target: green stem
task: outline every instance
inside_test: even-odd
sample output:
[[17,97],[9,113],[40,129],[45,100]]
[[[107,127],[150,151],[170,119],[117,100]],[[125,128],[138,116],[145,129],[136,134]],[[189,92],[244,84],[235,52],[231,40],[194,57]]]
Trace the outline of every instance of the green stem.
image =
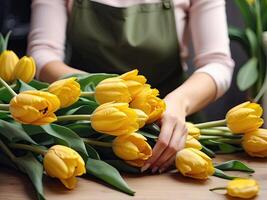
[[10,93],[13,97],[17,95],[15,91],[0,77],[0,82]]
[[223,126],[219,127],[213,127],[210,129],[217,130],[218,130],[226,132],[231,132],[229,128],[228,127],[224,127]]
[[10,111],[9,110],[9,104],[0,104],[0,110]]
[[220,138],[222,139],[217,139],[216,141],[224,143],[236,145],[240,145],[242,141],[242,138],[238,139],[232,139],[224,138]]
[[47,150],[45,150],[39,147],[30,145],[22,144],[10,144],[9,146],[12,148],[16,149],[29,150],[29,151],[34,152],[38,154],[45,155],[47,152]]
[[103,139],[109,136],[109,135],[104,134],[102,135],[95,139],[99,140]]
[[63,121],[72,121],[81,120],[85,120],[90,121],[91,115],[67,115],[63,116],[57,116],[57,120],[58,122]]
[[220,136],[228,138],[240,138],[240,135],[235,135],[230,132],[225,132],[220,130],[210,129],[200,129],[200,131],[201,135],[216,136]]
[[13,162],[16,158],[15,156],[3,142],[0,138],[0,147],[8,156]]
[[200,140],[206,140],[213,139],[211,140],[217,139],[221,139],[224,137],[220,136],[210,136],[200,135],[199,141]]
[[209,189],[210,191],[221,190],[226,190],[228,188],[224,187],[217,187],[215,188]]
[[95,93],[96,92],[81,92],[81,97],[93,97]]
[[83,141],[88,144],[97,146],[106,147],[112,147],[112,143],[106,142],[96,141],[91,139],[85,138],[83,138]]
[[222,119],[224,120],[220,120],[208,122],[203,123],[195,124],[195,127],[202,129],[203,128],[209,128],[213,127],[222,126],[226,125],[226,119]]

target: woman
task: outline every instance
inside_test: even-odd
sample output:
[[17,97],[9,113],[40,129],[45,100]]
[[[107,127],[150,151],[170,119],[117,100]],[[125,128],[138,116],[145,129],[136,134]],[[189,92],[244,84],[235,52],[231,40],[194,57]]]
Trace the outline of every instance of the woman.
[[[145,75],[153,87],[157,87],[164,96],[167,108],[161,119],[161,131],[158,141],[153,149],[153,155],[146,163],[142,170],[152,169],[153,173],[157,171],[162,172],[173,163],[176,152],[183,148],[187,134],[185,123],[186,116],[198,111],[224,94],[230,85],[234,65],[230,55],[225,12],[225,0],[219,0],[91,0],[55,0],[51,1],[43,0],[33,0],[32,7],[32,20],[29,40],[28,51],[36,60],[38,68],[38,78],[44,81],[51,82],[68,73],[98,72],[117,73],[122,73],[138,67],[140,74]],[[186,66],[184,62],[187,55],[187,41],[189,37],[189,33],[191,33],[195,54],[194,64],[197,70],[183,83],[183,76]],[[64,58],[67,64],[63,62]]]

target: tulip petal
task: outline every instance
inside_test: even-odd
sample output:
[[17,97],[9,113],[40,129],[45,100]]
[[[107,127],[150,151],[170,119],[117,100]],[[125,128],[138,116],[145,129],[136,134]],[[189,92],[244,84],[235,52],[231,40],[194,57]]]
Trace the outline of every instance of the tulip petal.
[[64,185],[66,188],[70,189],[70,190],[75,188],[77,183],[77,180],[75,176],[73,176],[67,179],[60,179],[60,180]]

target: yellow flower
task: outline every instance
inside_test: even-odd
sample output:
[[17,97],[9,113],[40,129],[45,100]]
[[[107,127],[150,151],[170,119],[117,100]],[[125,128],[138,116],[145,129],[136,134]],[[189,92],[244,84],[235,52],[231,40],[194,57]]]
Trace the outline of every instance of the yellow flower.
[[141,75],[138,75],[138,70],[136,69],[129,72],[123,74],[118,77],[126,81],[125,82],[125,83],[127,86],[132,98],[139,92],[141,91],[143,87],[146,82],[147,81],[145,77]]
[[185,147],[186,148],[193,148],[199,150],[203,149],[202,148],[202,146],[199,141],[194,138],[193,136],[189,135],[188,135],[186,140]]
[[185,176],[191,177],[197,179],[206,179],[213,174],[215,170],[212,163],[212,159],[210,158],[204,153],[196,149],[192,148],[185,148],[178,152],[177,151],[176,160],[176,168]]
[[258,129],[258,130],[246,133],[245,134],[243,137],[242,144],[242,145],[244,149],[250,156],[257,157],[267,157],[267,130],[265,129]]
[[140,92],[138,93],[130,104],[130,107],[134,108],[139,109],[145,112],[149,117],[147,121],[147,123],[151,123],[154,122],[159,119],[166,108],[165,102],[161,99],[157,97],[159,95],[159,91],[156,89],[151,89],[151,86],[147,84],[145,84]]
[[115,77],[113,78],[109,78],[102,81],[96,86],[95,93],[95,97],[96,101],[100,104],[102,104],[110,102],[117,102],[128,103],[132,100],[131,95],[129,91],[128,87],[125,80]]
[[230,130],[234,133],[243,133],[253,131],[259,128],[263,124],[263,120],[261,117],[263,113],[263,110],[260,105],[255,103],[245,102],[229,110],[226,116],[227,124]]
[[137,116],[137,121],[139,125],[139,129],[143,127],[145,124],[148,118],[148,117],[142,110],[136,109],[132,109],[136,112]]
[[228,182],[227,189],[227,194],[233,197],[237,197],[247,199],[249,199],[257,195],[259,191],[259,186],[257,182],[255,180],[251,179],[244,179],[238,178]]
[[83,160],[79,154],[75,151],[73,149],[60,145],[55,145],[50,148],[46,154],[45,153],[43,164],[44,162],[44,168],[46,172],[49,176],[58,178],[68,189],[74,189],[77,181],[76,176],[80,176],[85,173],[86,173],[85,164]]
[[137,115],[135,111],[129,107],[128,103],[108,103],[100,105],[96,110],[95,110],[91,116],[91,122],[92,128],[99,132],[107,134],[116,136],[125,134],[129,134],[134,132],[139,129],[139,125],[137,121]]
[[251,7],[255,2],[255,0],[247,0],[248,3]]
[[60,106],[60,102],[57,96],[47,92],[37,91],[24,91],[12,98],[10,102],[10,111],[13,118],[19,122],[25,124],[39,125],[43,125],[51,123],[57,120],[57,116],[53,113],[58,110]]
[[16,79],[19,79],[27,83],[29,83],[34,78],[36,70],[36,67],[34,59],[31,57],[24,56],[19,60],[14,69],[14,75]]
[[14,71],[15,66],[19,60],[19,59],[15,53],[12,51],[6,50],[2,52],[0,56],[0,77],[5,81],[9,83],[11,83],[15,80]]
[[146,141],[146,139],[143,135],[136,133],[130,133],[132,134],[123,135],[116,137],[116,138],[113,142],[112,147],[115,154],[116,155],[120,158],[124,160],[129,164],[138,167],[142,167],[144,164],[146,160],[150,158],[152,154],[152,150],[150,146]]
[[53,94],[57,96],[59,98],[61,106],[61,108],[64,108],[69,106],[78,101],[81,94],[80,85],[76,80],[75,76],[70,78],[61,80],[59,80],[53,83],[48,87],[48,91]]
[[192,124],[194,123],[186,122],[186,126],[188,131],[188,134],[194,137],[194,138],[198,140],[200,136],[200,129],[194,126],[196,125]]

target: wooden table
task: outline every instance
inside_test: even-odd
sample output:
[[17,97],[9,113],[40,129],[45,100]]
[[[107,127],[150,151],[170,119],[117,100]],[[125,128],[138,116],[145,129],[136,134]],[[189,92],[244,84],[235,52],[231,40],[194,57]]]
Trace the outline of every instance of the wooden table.
[[[176,173],[166,173],[159,175],[150,175],[144,176],[124,175],[125,178],[130,187],[136,191],[136,195],[132,197],[120,192],[114,190],[104,185],[97,181],[80,178],[76,189],[69,191],[64,188],[59,181],[49,178],[44,178],[45,195],[48,200],[88,200],[92,199],[99,200],[125,200],[129,199],[134,200],[180,200],[211,200],[234,199],[220,194],[208,191],[209,189],[214,187],[223,186],[228,182],[225,180],[213,177],[206,181],[199,181],[183,177]],[[22,200],[35,199],[32,186],[27,178],[23,175],[7,168],[0,167],[0,200]],[[253,176],[260,183],[261,191],[259,196],[254,199],[259,200],[267,200],[267,159],[252,159],[242,154],[233,156],[229,155],[225,156],[218,156],[215,160],[216,163],[233,159],[238,159],[244,161],[257,171]],[[246,176],[246,174],[234,172],[229,174],[241,175]]]

